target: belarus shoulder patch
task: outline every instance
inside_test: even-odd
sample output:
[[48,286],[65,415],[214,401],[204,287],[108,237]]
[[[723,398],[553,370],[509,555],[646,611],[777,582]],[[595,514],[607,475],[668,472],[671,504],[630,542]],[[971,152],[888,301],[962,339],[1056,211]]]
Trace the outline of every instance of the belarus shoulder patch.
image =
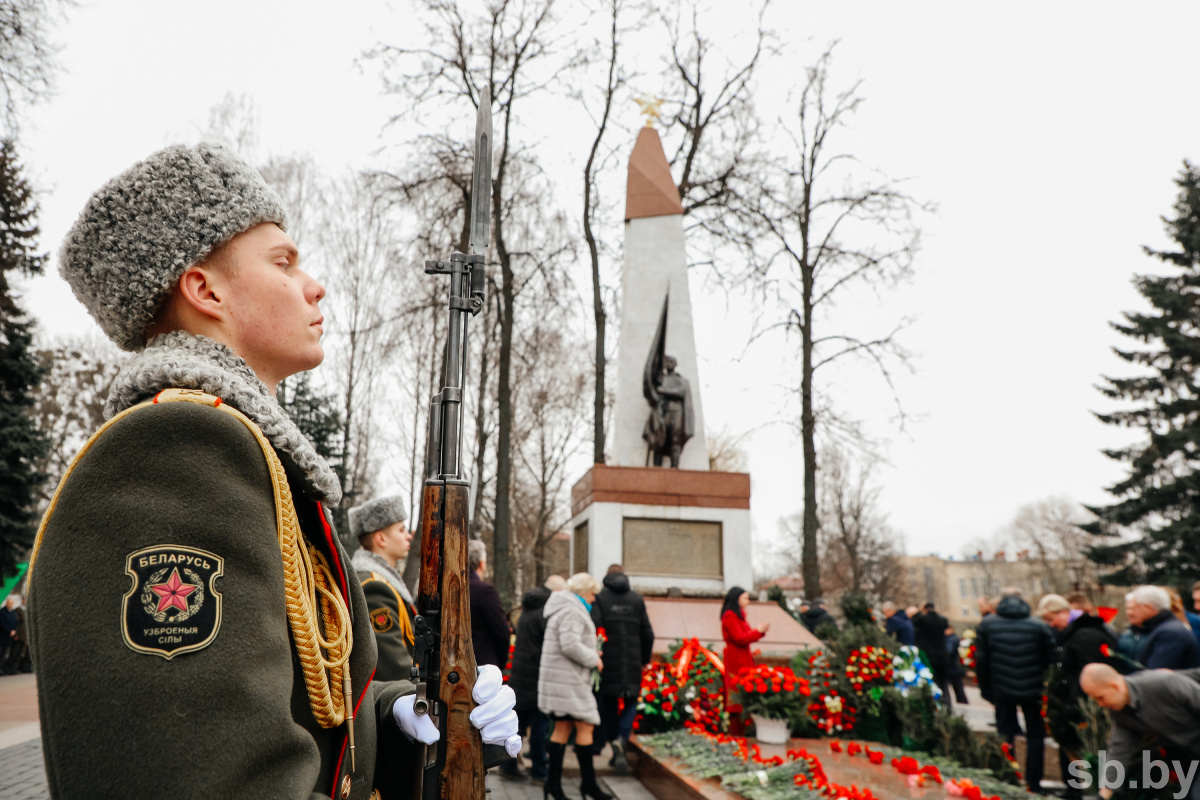
[[378,633],[386,633],[394,627],[395,623],[395,619],[392,610],[385,607],[381,607],[370,612],[373,628]]
[[126,571],[132,579],[132,587],[124,597],[122,611],[122,631],[125,644],[136,652],[158,655],[169,660],[177,655],[203,649],[214,640],[220,628],[222,615],[222,598],[215,585],[216,579],[223,574],[223,558],[209,552],[190,547],[167,544],[142,549],[127,555]]

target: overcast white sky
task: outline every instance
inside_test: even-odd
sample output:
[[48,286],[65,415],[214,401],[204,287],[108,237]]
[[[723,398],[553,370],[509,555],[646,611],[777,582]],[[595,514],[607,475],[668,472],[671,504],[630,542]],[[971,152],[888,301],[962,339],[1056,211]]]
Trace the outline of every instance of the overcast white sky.
[[[878,434],[891,437],[882,501],[911,553],[961,553],[965,542],[1003,527],[1021,504],[1057,493],[1092,503],[1105,501],[1103,488],[1123,473],[1099,452],[1125,440],[1089,413],[1107,406],[1094,388],[1102,373],[1121,374],[1108,322],[1140,302],[1129,281],[1135,272],[1157,269],[1139,247],[1166,245],[1159,216],[1169,212],[1182,159],[1200,157],[1200,103],[1196,103],[1195,42],[1200,6],[1186,1],[1122,7],[1083,3],[789,3],[776,8],[771,19],[788,51],[775,65],[774,94],[783,94],[830,39],[840,39],[833,78],[842,84],[861,78],[866,103],[842,142],[867,164],[911,179],[912,193],[938,203],[938,212],[922,221],[925,236],[912,284],[877,297],[866,292],[838,309],[847,325],[914,315],[903,342],[917,354],[915,373],[899,382],[904,407],[917,418],[902,435],[889,421],[892,406],[882,384],[855,370],[837,376],[836,396]],[[354,58],[374,43],[416,30],[405,4],[217,1],[196,4],[108,0],[78,5],[61,27],[63,73],[56,98],[32,110],[22,135],[29,172],[42,190],[44,246],[53,251],[92,190],[134,161],[173,141],[195,141],[211,107],[229,93],[252,97],[260,114],[260,146],[265,153],[309,152],[329,171],[370,163],[389,110],[373,65],[357,66]],[[708,426],[743,431],[750,416],[778,417],[787,375],[779,374],[778,342],[743,350],[754,306],[710,289],[697,275],[693,281],[703,388]],[[796,441],[784,424],[759,428],[745,441],[753,480],[753,514],[759,537],[773,535],[778,517],[799,509],[802,466]],[[95,329],[54,270],[25,286],[26,302],[48,336]],[[547,139],[580,137],[569,119],[546,128]],[[737,21],[745,3],[714,3],[714,15]],[[639,124],[635,105],[625,104],[620,122],[631,130]]]

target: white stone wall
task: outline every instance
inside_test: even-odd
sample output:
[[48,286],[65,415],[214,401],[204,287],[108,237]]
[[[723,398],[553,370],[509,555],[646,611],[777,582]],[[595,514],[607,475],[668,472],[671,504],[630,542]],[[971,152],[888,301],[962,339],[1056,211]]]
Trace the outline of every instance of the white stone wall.
[[620,325],[618,339],[615,404],[611,432],[610,465],[640,467],[653,464],[647,458],[648,448],[641,435],[650,410],[642,392],[642,376],[668,287],[671,295],[664,353],[678,359],[677,372],[690,382],[695,422],[695,435],[684,448],[680,469],[708,470],[705,430],[688,279],[682,215],[632,219],[626,223]]
[[601,580],[610,564],[623,562],[622,528],[624,518],[672,519],[722,522],[722,540],[723,580],[712,579],[629,575],[632,588],[638,591],[653,594],[664,594],[669,587],[679,587],[687,596],[720,596],[735,585],[750,589],[753,585],[751,548],[750,511],[743,509],[709,508],[682,506],[660,506],[614,503],[593,503],[570,521],[566,528],[572,535],[569,564],[574,564],[575,544],[574,531],[583,521],[588,521],[588,572]]

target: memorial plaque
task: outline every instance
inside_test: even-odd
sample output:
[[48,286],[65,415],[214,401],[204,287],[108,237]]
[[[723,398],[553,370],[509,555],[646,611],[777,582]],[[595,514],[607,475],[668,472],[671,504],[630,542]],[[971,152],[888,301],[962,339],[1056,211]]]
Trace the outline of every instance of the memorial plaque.
[[624,518],[623,523],[623,566],[627,575],[672,576],[695,578],[723,578],[723,559],[722,524],[718,522],[631,518]]
[[576,527],[574,533],[574,545],[572,565],[572,574],[588,571],[588,524],[586,521]]

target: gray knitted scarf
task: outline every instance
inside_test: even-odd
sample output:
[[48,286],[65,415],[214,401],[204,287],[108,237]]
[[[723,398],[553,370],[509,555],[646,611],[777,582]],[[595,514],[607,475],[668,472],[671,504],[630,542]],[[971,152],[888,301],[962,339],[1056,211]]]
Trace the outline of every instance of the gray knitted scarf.
[[414,604],[410,591],[397,571],[381,556],[363,547],[359,547],[354,553],[351,559],[351,565],[357,572],[374,572],[380,574],[404,599],[410,605]]
[[104,411],[108,418],[169,388],[197,389],[218,397],[246,415],[256,423],[277,451],[287,456],[305,477],[308,485],[304,487],[312,498],[334,505],[341,500],[341,487],[335,472],[268,391],[267,387],[246,364],[225,345],[207,337],[194,335],[184,331],[174,331],[154,338],[120,370],[113,383]]

